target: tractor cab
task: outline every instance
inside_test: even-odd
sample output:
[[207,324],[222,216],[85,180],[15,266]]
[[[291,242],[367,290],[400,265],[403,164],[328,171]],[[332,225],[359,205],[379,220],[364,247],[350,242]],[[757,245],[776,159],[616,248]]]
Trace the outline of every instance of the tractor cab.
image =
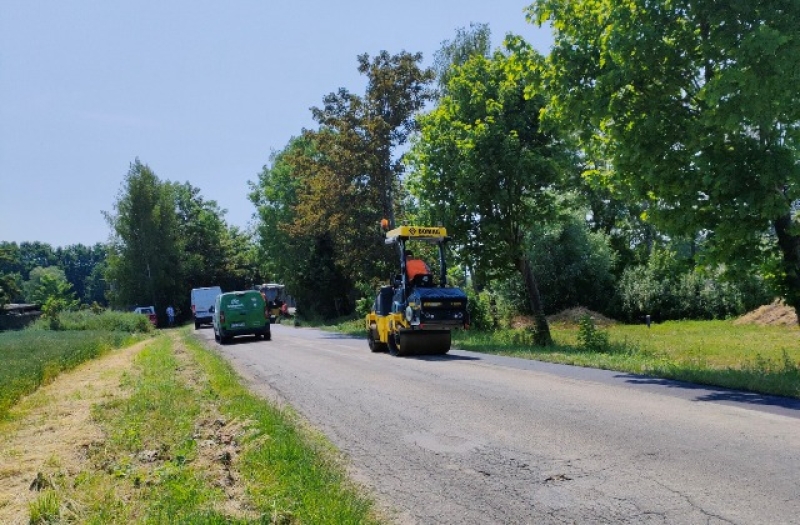
[[268,283],[260,285],[260,292],[264,297],[270,317],[271,323],[280,323],[281,316],[287,316],[287,298],[285,290],[285,285],[274,283]]

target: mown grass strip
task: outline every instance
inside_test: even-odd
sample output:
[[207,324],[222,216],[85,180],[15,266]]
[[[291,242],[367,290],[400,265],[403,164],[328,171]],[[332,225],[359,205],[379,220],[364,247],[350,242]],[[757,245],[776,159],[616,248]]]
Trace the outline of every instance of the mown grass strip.
[[248,392],[226,360],[204,347],[185,330],[160,336],[137,354],[134,369],[124,374],[121,391],[93,409],[93,420],[103,429],[106,439],[87,446],[85,467],[79,473],[58,471],[44,477],[46,488],[28,507],[32,523],[63,521],[97,524],[143,523],[238,524],[269,523],[362,524],[378,523],[371,501],[360,494],[347,477],[332,448],[323,438],[301,428],[292,416]]
[[131,344],[139,338],[128,333],[90,330],[82,331],[56,332],[45,330],[25,330],[0,333],[0,404],[0,419],[6,419],[10,408],[22,397],[34,391],[42,385],[49,382],[60,373],[73,368],[86,361],[97,357],[110,350]]
[[198,457],[198,446],[193,437],[197,420],[205,407],[202,395],[185,382],[181,374],[183,364],[176,359],[170,338],[162,335],[137,356],[136,369],[126,375],[123,385],[129,395],[95,407],[94,419],[106,432],[105,442],[92,444],[87,453],[91,468],[84,470],[73,481],[62,486],[65,501],[76,501],[76,519],[83,523],[234,523],[215,507],[228,498],[223,491],[209,480],[204,470],[194,462]]
[[373,503],[358,492],[348,479],[342,465],[338,464],[333,451],[323,438],[301,429],[292,415],[268,404],[248,391],[229,363],[189,336],[185,341],[195,359],[200,363],[208,378],[208,396],[219,400],[220,411],[228,418],[248,420],[251,432],[248,436],[241,459],[241,473],[246,481],[248,494],[259,511],[290,522],[324,524],[360,524],[379,523],[373,514]]

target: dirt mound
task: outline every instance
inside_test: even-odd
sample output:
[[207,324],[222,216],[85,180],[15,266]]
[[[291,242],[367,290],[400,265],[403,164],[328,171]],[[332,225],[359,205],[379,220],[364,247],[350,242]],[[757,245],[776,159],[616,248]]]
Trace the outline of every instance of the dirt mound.
[[798,319],[794,309],[784,304],[782,301],[777,300],[768,305],[764,305],[740,317],[734,321],[734,324],[750,324],[780,326],[798,326]]
[[[583,307],[574,307],[553,315],[547,316],[547,320],[549,324],[572,326],[577,326],[582,318],[588,315],[592,318],[597,326],[606,326],[616,324],[616,321],[596,312]],[[535,326],[535,319],[531,316],[516,316],[510,326],[516,329],[531,328]]]
[[578,325],[581,319],[587,316],[591,317],[597,326],[606,326],[616,324],[616,321],[601,314],[583,307],[575,307],[547,317],[548,322],[553,324]]

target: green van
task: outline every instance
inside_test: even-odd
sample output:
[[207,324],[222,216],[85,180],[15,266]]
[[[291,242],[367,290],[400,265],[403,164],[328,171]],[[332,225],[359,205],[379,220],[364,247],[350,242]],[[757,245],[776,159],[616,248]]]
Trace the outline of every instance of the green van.
[[248,290],[223,293],[216,296],[212,317],[212,322],[215,339],[223,344],[229,342],[232,337],[242,335],[254,335],[257,339],[260,335],[266,340],[270,340],[271,336],[269,315],[264,298],[258,290]]

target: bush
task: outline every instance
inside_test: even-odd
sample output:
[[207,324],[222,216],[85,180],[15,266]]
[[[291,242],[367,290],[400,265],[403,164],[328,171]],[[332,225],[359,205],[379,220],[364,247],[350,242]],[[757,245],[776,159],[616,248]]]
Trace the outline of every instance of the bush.
[[615,278],[612,272],[615,262],[615,253],[611,248],[609,239],[603,233],[590,231],[582,218],[573,216],[568,222],[551,230],[532,234],[531,240],[534,248],[530,250],[530,257],[541,295],[543,309],[548,316],[573,307],[582,306],[605,313],[610,311],[610,299],[614,294]]
[[361,282],[356,284],[356,289],[361,298],[356,299],[356,314],[362,318],[367,316],[371,311],[377,294],[376,287],[368,283]]
[[[529,249],[529,255],[542,299],[542,306],[546,316],[580,305],[606,314],[612,311],[611,299],[614,295],[615,279],[613,272],[616,256],[606,235],[596,232],[591,232],[581,218],[574,217],[551,229],[531,233],[528,241],[533,247]],[[523,280],[519,273],[515,272],[507,278],[494,280],[489,284],[496,296],[497,316],[503,326],[508,326],[515,315],[531,315],[530,306]]]
[[485,291],[477,294],[472,288],[466,288],[466,292],[468,300],[468,310],[470,318],[470,327],[476,330],[486,331],[495,329],[497,325],[492,309],[492,298],[490,293]]
[[584,315],[579,322],[579,329],[578,338],[580,345],[584,350],[592,352],[605,353],[611,350],[608,333],[597,328],[594,321],[590,315]]
[[76,312],[64,311],[57,314],[57,323],[53,323],[52,318],[43,318],[36,321],[30,328],[34,330],[88,330],[135,333],[152,333],[154,329],[147,316],[131,312],[124,312],[105,310],[98,314],[90,310],[81,310]]
[[520,315],[530,314],[530,307],[525,289],[521,278],[516,277],[503,280],[495,281],[491,284],[495,303],[496,316],[500,325],[505,328],[510,328],[513,320],[515,316]]
[[756,277],[747,277],[735,282],[727,281],[723,272],[705,273],[697,269],[672,272],[667,268],[659,268],[658,258],[653,258],[648,265],[627,268],[620,279],[617,291],[617,302],[619,310],[615,315],[628,321],[639,321],[649,314],[657,321],[690,319],[701,320],[723,319],[743,314],[756,306],[770,302],[770,297],[763,282]]

